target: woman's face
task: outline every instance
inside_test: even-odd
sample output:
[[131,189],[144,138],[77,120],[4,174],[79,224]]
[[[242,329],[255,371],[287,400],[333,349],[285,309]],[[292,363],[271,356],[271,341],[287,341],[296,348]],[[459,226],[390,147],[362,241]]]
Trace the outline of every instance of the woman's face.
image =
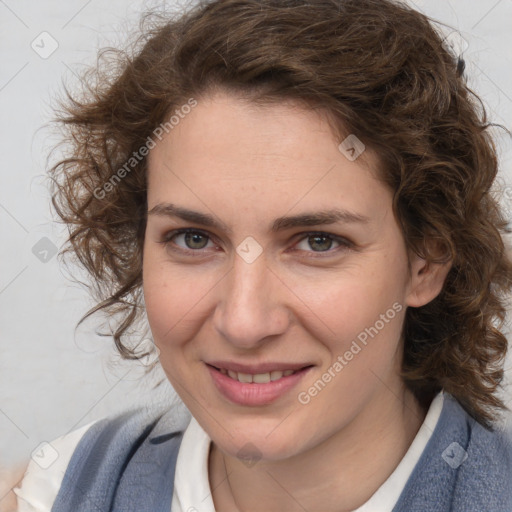
[[262,108],[224,93],[202,99],[150,152],[148,176],[148,218],[144,249],[143,286],[148,318],[164,372],[193,415],[222,450],[234,456],[251,450],[259,457],[278,460],[306,451],[353,424],[370,431],[376,421],[384,421],[386,407],[403,389],[399,373],[402,348],[400,337],[406,307],[422,301],[408,272],[406,246],[391,209],[391,191],[374,178],[368,167],[376,170],[377,162],[368,149],[356,160],[357,151],[341,151],[326,121],[317,113],[286,103]]

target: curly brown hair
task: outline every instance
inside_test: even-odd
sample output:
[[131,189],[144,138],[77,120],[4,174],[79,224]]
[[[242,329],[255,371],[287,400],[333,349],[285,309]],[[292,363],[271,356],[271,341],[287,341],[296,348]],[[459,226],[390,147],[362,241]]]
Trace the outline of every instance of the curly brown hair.
[[[67,92],[59,118],[67,154],[50,169],[54,208],[69,228],[69,240],[61,254],[72,253],[92,276],[91,286],[98,304],[80,320],[102,310],[119,320],[110,334],[123,357],[138,358],[126,340],[144,311],[142,288],[142,252],[146,221],[146,158],[139,155],[140,147],[148,146],[156,128],[181,106],[217,88],[233,91],[255,102],[294,100],[329,112],[339,133],[353,133],[381,158],[380,179],[394,191],[393,208],[409,250],[432,262],[451,261],[452,265],[440,295],[423,307],[407,309],[403,328],[404,348],[402,377],[421,403],[427,404],[440,389],[452,394],[474,418],[489,428],[505,405],[498,395],[504,376],[503,366],[508,344],[502,329],[506,318],[506,298],[512,286],[512,264],[505,250],[503,235],[508,232],[505,217],[492,188],[497,172],[497,157],[484,107],[465,82],[462,61],[448,49],[441,34],[429,18],[400,3],[389,0],[218,0],[203,2],[182,13],[142,25],[142,35],[130,52],[111,49],[101,52],[97,65],[83,77],[86,85],[80,97]],[[435,240],[444,254],[432,254],[428,241]]]

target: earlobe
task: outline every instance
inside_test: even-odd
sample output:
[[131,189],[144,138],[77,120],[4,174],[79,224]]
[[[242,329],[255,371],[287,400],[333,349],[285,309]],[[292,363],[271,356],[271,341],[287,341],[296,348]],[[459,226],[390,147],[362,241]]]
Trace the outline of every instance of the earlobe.
[[438,263],[428,262],[423,258],[417,255],[411,256],[411,269],[408,293],[406,297],[406,306],[419,307],[426,305],[437,297],[441,291],[445,282],[448,273],[452,265],[452,261],[450,260],[444,263]]

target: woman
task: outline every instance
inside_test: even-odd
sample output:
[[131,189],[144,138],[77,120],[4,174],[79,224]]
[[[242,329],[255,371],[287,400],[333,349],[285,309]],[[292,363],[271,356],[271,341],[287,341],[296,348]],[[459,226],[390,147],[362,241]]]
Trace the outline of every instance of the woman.
[[176,426],[173,410],[137,410],[93,423],[50,444],[60,457],[45,468],[32,463],[17,493],[21,510],[79,511],[365,511],[512,511],[512,447],[496,423],[504,406],[498,395],[508,343],[501,329],[512,276],[502,237],[506,222],[491,190],[497,171],[496,155],[484,115],[477,107],[463,77],[463,67],[423,15],[389,0],[322,0],[312,3],[294,0],[218,0],[201,5],[152,30],[134,57],[125,61],[118,53],[119,73],[101,76],[82,100],[69,100],[65,117],[69,157],[53,167],[55,209],[70,228],[69,249],[92,275],[99,303],[90,313],[103,311],[119,318],[112,337],[122,354],[131,358],[141,355],[128,343],[146,314],[162,368],[193,417],[184,430]]

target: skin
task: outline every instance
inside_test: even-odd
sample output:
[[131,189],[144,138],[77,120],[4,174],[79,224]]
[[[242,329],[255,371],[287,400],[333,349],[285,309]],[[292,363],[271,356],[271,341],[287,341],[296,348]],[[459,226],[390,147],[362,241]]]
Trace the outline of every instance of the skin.
[[[375,177],[379,159],[368,150],[352,163],[338,149],[338,141],[322,114],[289,101],[261,107],[221,90],[198,98],[198,105],[150,152],[148,171],[148,210],[167,202],[214,216],[231,230],[210,227],[168,216],[149,214],[144,244],[143,287],[148,318],[164,371],[183,401],[213,441],[209,458],[209,477],[216,509],[224,511],[350,511],[365,503],[396,468],[416,434],[426,414],[398,377],[403,347],[400,335],[406,308],[424,306],[440,292],[449,267],[427,265],[420,257],[409,255],[391,207],[392,192]],[[230,403],[216,388],[204,362],[217,359],[251,363],[283,361],[315,365],[295,388],[268,406],[243,406]],[[299,403],[296,395],[312,386],[363,330],[374,324],[395,302],[404,307],[307,405]],[[275,218],[340,207],[369,218],[368,222],[293,227],[277,233],[270,229]],[[235,250],[250,235],[264,251],[249,264]],[[237,452],[250,442],[261,458],[250,467],[237,458]],[[171,236],[173,229],[195,228],[206,234],[187,243],[184,235]],[[306,234],[314,231],[344,238],[350,245],[339,244],[335,239],[319,242]]]
[[0,467],[0,512],[16,512],[18,504],[16,495],[12,489],[17,486],[19,486],[26,470],[26,466],[7,469]]

